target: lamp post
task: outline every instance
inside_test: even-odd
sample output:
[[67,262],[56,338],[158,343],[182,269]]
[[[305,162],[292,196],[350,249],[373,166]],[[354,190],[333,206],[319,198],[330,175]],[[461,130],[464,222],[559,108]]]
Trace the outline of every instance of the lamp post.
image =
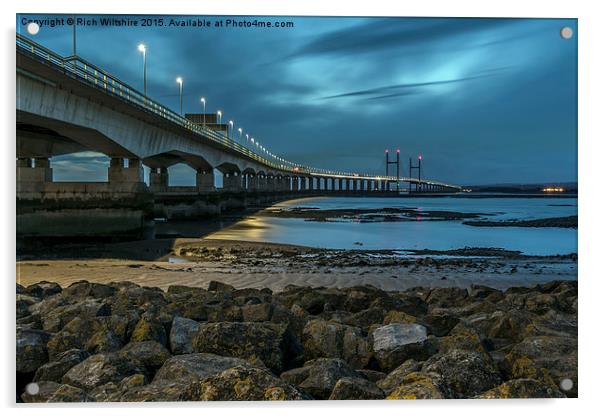
[[144,95],[147,96],[147,68],[146,49],[145,45],[141,43],[141,44],[138,45],[138,49],[143,55],[143,85]]
[[176,81],[179,85],[179,89],[180,105],[180,115],[182,115],[183,106],[182,102],[183,84],[183,80],[181,77],[177,77]]
[[230,120],[229,123],[230,128],[229,133],[229,138],[232,134],[233,136],[233,128],[234,124],[233,120]]
[[204,97],[200,97],[202,98],[200,100],[203,106],[203,126],[205,126],[205,119],[206,105],[206,101]]
[[217,112],[218,120],[218,124],[220,124],[221,126],[222,112],[223,111],[219,110]]
[[238,128],[239,136],[239,141],[243,140],[242,139],[242,130],[243,132],[242,128]]

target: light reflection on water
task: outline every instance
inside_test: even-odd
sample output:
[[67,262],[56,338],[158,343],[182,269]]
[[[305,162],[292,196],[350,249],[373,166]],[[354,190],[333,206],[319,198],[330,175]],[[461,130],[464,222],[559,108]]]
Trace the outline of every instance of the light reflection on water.
[[[229,228],[211,234],[206,238],[293,244],[316,247],[343,249],[429,249],[442,250],[469,247],[494,247],[521,251],[526,254],[539,255],[562,254],[577,252],[577,230],[556,228],[488,227],[476,227],[464,225],[459,221],[418,221],[362,223],[356,222],[315,222],[297,219],[256,216],[246,219]],[[425,211],[434,210],[487,213],[496,214],[490,220],[529,219],[577,215],[577,198],[420,198],[402,199],[380,198],[334,198],[326,197],[294,200],[281,203],[275,207],[315,207],[320,209],[363,208],[380,208],[384,207],[415,208]]]

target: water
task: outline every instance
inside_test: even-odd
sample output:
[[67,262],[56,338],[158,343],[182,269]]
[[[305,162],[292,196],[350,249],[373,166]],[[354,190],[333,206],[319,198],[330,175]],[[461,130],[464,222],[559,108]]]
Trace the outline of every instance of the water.
[[[232,226],[211,234],[206,238],[291,244],[323,248],[346,249],[428,249],[443,250],[470,247],[493,247],[519,251],[531,255],[547,255],[577,253],[577,230],[557,228],[497,227],[478,227],[463,225],[461,221],[418,221],[362,223],[356,222],[314,222],[296,218],[250,217]],[[275,205],[281,208],[304,207],[327,209],[380,208],[384,207],[407,208],[493,214],[488,220],[533,219],[577,215],[577,198],[571,198],[391,198],[342,198],[321,197],[293,200]]]

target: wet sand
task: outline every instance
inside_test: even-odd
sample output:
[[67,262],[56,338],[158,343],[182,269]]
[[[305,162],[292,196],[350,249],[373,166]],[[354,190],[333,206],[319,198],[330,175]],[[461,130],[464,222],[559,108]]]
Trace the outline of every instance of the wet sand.
[[499,255],[468,257],[411,255],[403,257],[389,251],[359,251],[327,250],[279,244],[242,242],[206,239],[176,239],[137,243],[126,243],[107,245],[89,250],[63,251],[35,259],[22,258],[17,264],[17,282],[25,286],[41,281],[54,281],[64,287],[81,280],[103,283],[118,281],[130,281],[141,285],[158,287],[165,289],[172,285],[186,285],[206,288],[211,280],[216,280],[241,288],[268,288],[281,292],[287,285],[336,287],[340,288],[368,284],[385,290],[396,291],[418,286],[433,287],[469,287],[473,282],[501,289],[513,286],[531,286],[552,280],[575,280],[577,276],[577,262],[575,257],[528,257]]

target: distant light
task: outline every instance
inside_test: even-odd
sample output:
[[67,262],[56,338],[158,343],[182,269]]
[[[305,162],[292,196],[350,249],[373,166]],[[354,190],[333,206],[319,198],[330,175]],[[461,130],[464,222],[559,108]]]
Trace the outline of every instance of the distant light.
[[389,152],[387,148],[385,151],[385,153],[388,153]]
[[207,102],[206,101],[204,97],[201,97],[200,101],[203,103]]
[[183,79],[181,77],[177,77],[176,82],[180,84],[184,83],[183,82]]
[[397,153],[399,154],[400,153],[400,149],[397,149],[396,152]]
[[422,155],[419,155],[418,158],[420,160],[422,160]]
[[140,44],[139,43],[138,48],[139,51],[144,53],[146,50],[146,49],[144,44]]

